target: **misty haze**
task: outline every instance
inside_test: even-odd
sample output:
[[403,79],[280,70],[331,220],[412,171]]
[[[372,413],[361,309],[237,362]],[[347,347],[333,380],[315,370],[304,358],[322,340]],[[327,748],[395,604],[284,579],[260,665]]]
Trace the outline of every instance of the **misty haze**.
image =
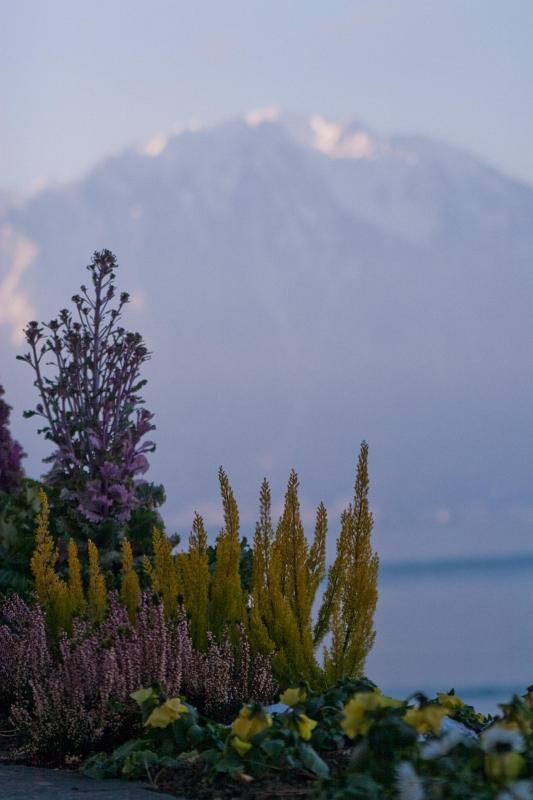
[[[533,424],[533,192],[530,6],[521,0],[504,10],[492,2],[428,4],[413,0],[396,9],[384,2],[295,3],[290,9],[206,0],[190,4],[98,3],[93,10],[53,0],[49,13],[26,1],[7,4],[0,88],[6,114],[0,125],[0,724],[21,740],[23,761],[46,766],[80,766],[96,777],[144,777],[149,765],[175,775],[158,789],[210,798],[204,773],[182,772],[181,754],[199,752],[228,793],[239,775],[239,798],[267,797],[252,758],[262,746],[321,800],[388,797],[427,800],[449,796],[439,768],[457,776],[457,797],[502,800],[533,798]],[[64,308],[76,309],[87,339],[79,350],[45,343],[47,358],[82,352],[58,368],[56,412],[37,404],[54,397],[54,383],[39,386],[32,347],[30,320],[45,326]],[[129,293],[118,330],[100,334],[100,299],[115,282],[106,303]],[[409,746],[390,744],[391,776],[381,775],[380,724],[401,726]],[[40,673],[21,680],[27,653],[49,665],[41,700],[32,700]],[[120,374],[124,330],[139,332],[140,348]],[[335,749],[346,753],[353,744],[359,760],[346,767],[327,760]],[[186,731],[215,724],[218,735]],[[76,654],[78,632],[89,654]],[[335,706],[335,722],[319,716]],[[41,645],[30,641],[41,624]],[[515,695],[511,711],[498,706]],[[175,743],[160,745],[172,729]]]

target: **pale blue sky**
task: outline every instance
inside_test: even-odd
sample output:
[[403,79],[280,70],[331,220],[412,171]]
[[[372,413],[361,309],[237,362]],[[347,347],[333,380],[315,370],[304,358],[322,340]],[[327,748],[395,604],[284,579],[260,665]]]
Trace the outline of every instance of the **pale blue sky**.
[[170,130],[179,121],[222,119],[273,103],[291,111],[360,119],[381,133],[422,133],[463,146],[518,177],[533,181],[533,0],[333,0],[137,0],[0,0],[0,188],[26,189],[43,179],[69,179],[83,172],[103,156]]

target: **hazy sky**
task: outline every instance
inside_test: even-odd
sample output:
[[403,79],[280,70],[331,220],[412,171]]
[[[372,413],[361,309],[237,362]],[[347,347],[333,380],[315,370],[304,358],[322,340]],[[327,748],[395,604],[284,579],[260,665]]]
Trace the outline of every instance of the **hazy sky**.
[[533,0],[307,0],[126,0],[93,0],[89,3],[67,0],[0,0],[0,188],[26,189],[43,180],[76,177],[103,156],[171,129],[177,122],[218,120],[273,103],[287,110],[361,119],[381,133],[410,132],[429,134],[464,146],[513,174],[533,182]]

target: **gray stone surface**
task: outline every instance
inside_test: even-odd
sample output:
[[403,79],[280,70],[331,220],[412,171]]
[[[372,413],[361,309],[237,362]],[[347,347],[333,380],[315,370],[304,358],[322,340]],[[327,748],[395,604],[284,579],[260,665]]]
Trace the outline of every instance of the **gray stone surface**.
[[156,793],[141,784],[115,780],[96,781],[72,772],[5,764],[0,763],[0,800],[159,800],[172,797],[167,794]]

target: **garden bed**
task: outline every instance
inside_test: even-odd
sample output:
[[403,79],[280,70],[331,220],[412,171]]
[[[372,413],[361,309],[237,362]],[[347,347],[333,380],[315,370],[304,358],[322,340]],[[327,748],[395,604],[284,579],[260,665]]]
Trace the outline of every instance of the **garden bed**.
[[[23,453],[8,431],[9,407],[0,399],[0,686],[0,707],[6,718],[0,745],[5,757],[40,766],[81,767],[89,778],[147,781],[159,790],[191,798],[312,798],[328,800],[533,800],[533,692],[512,699],[496,721],[478,714],[451,691],[429,698],[420,694],[403,699],[386,698],[364,675],[365,662],[375,640],[374,617],[378,596],[379,559],[372,546],[373,521],[369,503],[368,444],[362,442],[357,462],[353,499],[339,517],[334,561],[327,567],[329,518],[324,503],[317,508],[313,535],[305,534],[300,508],[298,475],[291,470],[279,520],[273,521],[271,490],[266,478],[260,488],[258,521],[250,541],[241,534],[238,506],[227,473],[220,467],[219,479],[224,525],[211,545],[201,516],[195,513],[187,546],[176,552],[180,536],[168,536],[158,509],[165,499],[164,488],[143,481],[154,443],[144,439],[154,429],[153,414],[143,407],[141,368],[150,355],[138,333],[127,332],[119,323],[126,292],[114,308],[116,259],[104,250],[89,265],[92,286],[73,296],[74,314],[64,309],[49,323],[30,322],[25,330],[28,352],[19,358],[32,368],[41,401],[24,415],[42,419],[41,433],[55,446],[42,484],[25,478],[21,465]],[[325,587],[315,616],[320,585]],[[272,709],[281,689],[280,708]],[[71,772],[52,773],[70,780]]]

